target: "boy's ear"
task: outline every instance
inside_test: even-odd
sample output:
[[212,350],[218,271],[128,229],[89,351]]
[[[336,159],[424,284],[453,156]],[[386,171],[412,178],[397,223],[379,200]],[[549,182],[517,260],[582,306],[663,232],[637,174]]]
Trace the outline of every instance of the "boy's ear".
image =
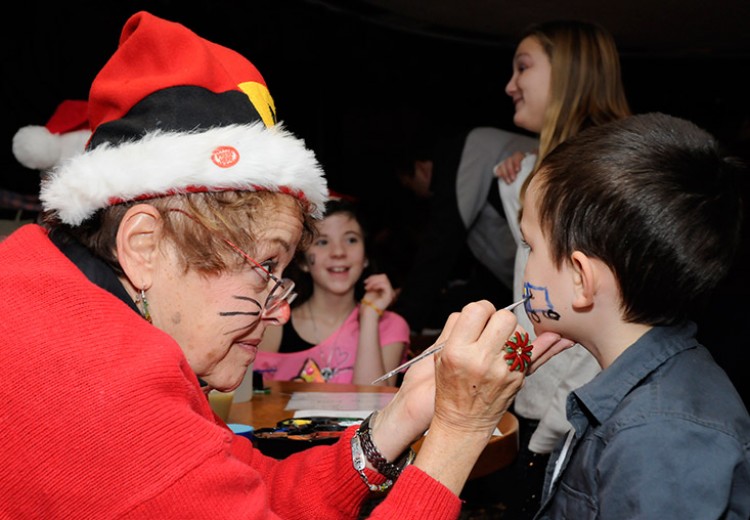
[[598,277],[597,266],[593,260],[581,251],[574,251],[571,257],[572,270],[574,290],[574,295],[572,304],[575,309],[580,310],[592,306],[594,301],[594,296],[597,290]]
[[116,239],[117,257],[126,277],[136,290],[147,290],[152,284],[155,265],[157,260],[159,240],[162,236],[162,219],[157,209],[149,204],[139,204],[130,208],[123,217],[118,228]]

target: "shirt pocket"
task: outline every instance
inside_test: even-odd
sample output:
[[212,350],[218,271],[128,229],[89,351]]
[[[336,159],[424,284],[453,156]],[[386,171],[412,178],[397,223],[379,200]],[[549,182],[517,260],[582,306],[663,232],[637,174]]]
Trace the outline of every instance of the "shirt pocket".
[[561,482],[555,493],[550,511],[549,517],[557,519],[585,520],[598,518],[599,508],[591,496],[578,490],[573,488],[565,482]]

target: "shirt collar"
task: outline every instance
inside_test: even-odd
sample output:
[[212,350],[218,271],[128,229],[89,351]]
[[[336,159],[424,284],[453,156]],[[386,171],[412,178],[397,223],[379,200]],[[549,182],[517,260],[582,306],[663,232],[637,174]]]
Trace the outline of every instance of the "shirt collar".
[[651,329],[629,347],[606,369],[601,372],[590,382],[569,394],[568,413],[577,406],[584,409],[600,423],[609,418],[619,404],[635,386],[669,359],[681,352],[697,345],[695,338],[697,327],[692,321],[673,326],[658,326]]
[[136,312],[140,313],[134,302],[123,286],[116,274],[104,261],[96,257],[84,246],[68,233],[60,229],[54,229],[49,234],[49,238],[62,253],[93,283],[112,294],[125,303]]

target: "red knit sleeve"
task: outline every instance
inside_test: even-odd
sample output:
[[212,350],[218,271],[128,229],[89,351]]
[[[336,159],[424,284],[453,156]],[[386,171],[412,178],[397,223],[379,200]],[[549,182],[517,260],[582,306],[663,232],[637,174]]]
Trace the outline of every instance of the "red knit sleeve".
[[[362,502],[369,492],[352,465],[350,441],[354,434],[356,425],[347,430],[336,445],[312,448],[296,454],[278,463],[256,460],[255,467],[266,467],[265,479],[273,491],[270,498],[273,509],[282,515],[309,518],[355,518]],[[417,468],[409,467],[404,472],[386,498],[371,515],[371,519],[436,520],[458,518],[461,505],[459,498],[444,486]],[[378,484],[384,480],[382,476],[366,469],[369,479]]]

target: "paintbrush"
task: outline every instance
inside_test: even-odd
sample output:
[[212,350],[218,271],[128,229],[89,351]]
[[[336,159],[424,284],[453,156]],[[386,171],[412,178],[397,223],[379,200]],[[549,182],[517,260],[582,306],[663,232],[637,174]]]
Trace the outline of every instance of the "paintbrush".
[[[417,362],[442,350],[447,342],[442,342],[438,344],[428,348],[418,355],[383,375],[372,382],[372,384],[376,384],[393,376]],[[529,297],[527,296],[505,307],[501,310],[512,310],[519,305],[524,303]]]

